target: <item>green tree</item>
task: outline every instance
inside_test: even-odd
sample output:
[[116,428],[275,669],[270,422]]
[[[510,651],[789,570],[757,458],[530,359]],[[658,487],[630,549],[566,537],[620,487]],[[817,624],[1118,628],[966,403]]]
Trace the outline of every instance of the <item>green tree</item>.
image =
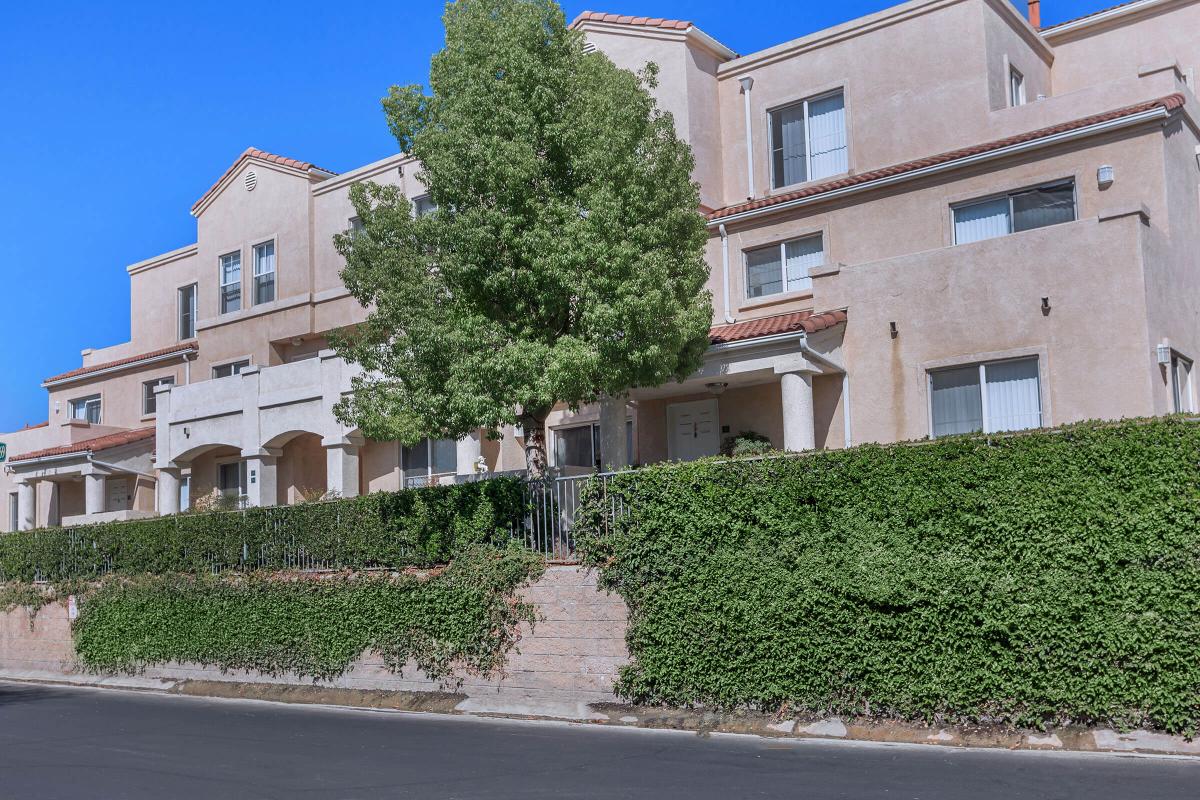
[[368,370],[338,409],[339,416],[374,438],[412,442],[425,437],[459,437],[482,427],[495,437],[504,424],[521,423],[526,433],[527,467],[538,476],[546,470],[545,418],[558,402],[575,406],[686,376],[701,363],[712,313],[703,250],[707,240],[689,146],[677,138],[671,116],[658,110],[651,94],[658,70],[651,64],[639,75],[618,68],[601,52],[585,53],[582,34],[568,29],[562,11],[553,0],[458,0],[445,7],[446,46],[432,60],[429,95],[419,86],[393,87],[382,105],[401,150],[418,158],[435,211],[417,219],[399,189],[364,182],[350,192],[361,230],[335,238],[347,264],[342,276],[351,294],[370,310],[365,323],[336,338],[338,352]]

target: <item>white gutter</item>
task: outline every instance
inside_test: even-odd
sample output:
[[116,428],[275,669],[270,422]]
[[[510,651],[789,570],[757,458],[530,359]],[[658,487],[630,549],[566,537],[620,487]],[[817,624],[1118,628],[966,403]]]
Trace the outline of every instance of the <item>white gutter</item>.
[[722,265],[723,287],[724,313],[724,319],[727,324],[735,323],[735,319],[731,313],[730,290],[730,274],[728,236],[725,224],[721,224],[718,229],[721,237],[722,249]]
[[1044,37],[1053,36],[1091,26],[1115,18],[1135,13],[1144,9],[1163,4],[1165,0],[1139,0],[1128,4],[1099,12],[1082,18],[1041,29],[1039,33]]
[[182,357],[187,361],[189,356],[198,352],[198,347],[125,363],[118,365],[55,380],[46,381],[41,384],[44,389],[72,383],[112,373]]
[[746,146],[748,197],[752,199],[755,195],[754,147],[752,133],[752,112],[751,93],[754,83],[754,77],[746,76],[739,79],[744,99],[745,133]]
[[1021,153],[1096,134],[1129,127],[1140,123],[1169,117],[1174,111],[1158,106],[1149,110],[1068,131],[1039,138],[921,168],[807,196],[719,218],[708,223],[709,228],[823,202],[828,200],[922,178],[956,169]]

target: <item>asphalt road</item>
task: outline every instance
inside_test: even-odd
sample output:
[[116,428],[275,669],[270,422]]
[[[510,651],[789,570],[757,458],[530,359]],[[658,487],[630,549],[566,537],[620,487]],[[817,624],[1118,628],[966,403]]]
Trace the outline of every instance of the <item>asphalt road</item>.
[[0,798],[153,798],[159,800],[238,798],[738,798],[762,797],[871,799],[1013,798],[1168,799],[1200,797],[1200,761],[1168,758],[967,750],[932,747],[766,739],[723,735],[703,737],[685,733],[368,711],[0,683]]

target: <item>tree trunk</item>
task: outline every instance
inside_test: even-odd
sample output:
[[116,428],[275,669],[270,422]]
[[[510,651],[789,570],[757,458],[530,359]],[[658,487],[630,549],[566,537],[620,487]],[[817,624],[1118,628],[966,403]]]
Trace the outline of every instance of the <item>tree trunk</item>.
[[525,451],[527,470],[530,478],[539,479],[546,477],[548,470],[547,446],[545,432],[545,422],[548,416],[548,411],[524,412],[519,418],[525,434]]

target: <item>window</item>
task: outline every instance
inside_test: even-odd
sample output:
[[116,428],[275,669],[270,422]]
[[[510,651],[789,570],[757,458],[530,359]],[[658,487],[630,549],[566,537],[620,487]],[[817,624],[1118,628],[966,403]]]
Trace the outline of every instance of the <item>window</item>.
[[773,111],[769,113],[772,165],[772,186],[776,189],[845,172],[848,168],[844,102],[843,92],[839,92],[807,100]]
[[1004,196],[973,202],[953,207],[955,244],[963,244],[1067,222],[1075,221],[1075,187],[1073,179],[1043,186],[1011,193]]
[[164,385],[173,386],[175,381],[174,377],[165,377],[143,383],[143,415],[148,416],[156,414],[156,396],[155,391],[156,387]]
[[229,377],[240,374],[242,371],[250,366],[250,360],[242,360],[236,362],[215,366],[213,367],[212,372],[213,378],[217,379]]
[[457,446],[455,440],[445,439],[433,440],[425,439],[413,446],[402,447],[402,462],[403,478],[405,487],[418,487],[432,485],[436,476],[456,474],[457,470]]
[[[555,430],[555,465],[561,467],[578,467],[597,470],[602,469],[602,457],[600,441],[600,425],[596,423]],[[633,462],[633,421],[626,421],[626,464],[630,466]]]
[[418,218],[425,216],[434,212],[437,208],[437,206],[429,195],[427,194],[413,199],[414,214]]
[[1023,74],[1014,67],[1010,67],[1010,107],[1016,107],[1026,104],[1026,97]]
[[78,420],[93,424],[99,424],[101,420],[101,398],[99,394],[77,399],[70,401],[70,412],[72,420]]
[[181,287],[178,291],[178,312],[179,316],[178,335],[180,340],[195,338],[196,328],[197,296],[197,284]]
[[275,287],[275,266],[276,258],[274,240],[253,246],[254,305],[273,302],[276,296]]
[[246,493],[246,461],[218,464],[217,488],[223,497],[243,497]]
[[17,531],[19,524],[19,494],[14,492],[9,495],[8,509],[9,525],[8,529],[11,533]]
[[363,234],[365,230],[365,226],[361,219],[358,216],[350,217],[348,232],[351,237],[355,238]]
[[964,433],[1010,431],[1037,428],[1042,424],[1038,359],[1034,357],[967,366],[930,372],[931,420],[933,437]]
[[1193,383],[1193,362],[1176,353],[1172,353],[1171,364],[1173,408],[1176,413],[1196,413],[1196,404],[1195,389]]
[[220,314],[228,313],[237,311],[241,309],[241,269],[240,252],[235,252],[220,256]]
[[191,509],[190,494],[190,476],[182,476],[180,484],[180,503],[179,507],[181,511],[186,511]]
[[746,276],[746,296],[750,299],[786,292],[810,290],[813,285],[808,270],[824,263],[823,238],[819,234],[745,252]]

